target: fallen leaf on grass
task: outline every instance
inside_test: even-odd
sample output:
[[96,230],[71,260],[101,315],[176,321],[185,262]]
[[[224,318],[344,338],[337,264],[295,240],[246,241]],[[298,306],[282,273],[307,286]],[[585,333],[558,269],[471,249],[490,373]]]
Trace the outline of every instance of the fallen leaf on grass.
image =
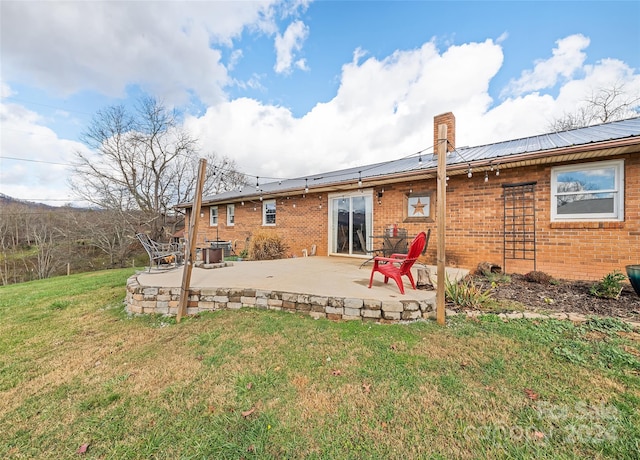
[[341,370],[337,369],[335,369],[332,371],[332,375],[335,376],[340,376],[341,374]]
[[77,453],[80,454],[84,454],[87,452],[89,445],[88,443],[84,443],[86,444],[82,444],[77,450]]
[[527,388],[523,390],[524,391],[528,398],[532,400],[537,400],[539,397],[539,395],[532,390]]
[[534,430],[533,435],[534,438],[539,440],[544,438],[545,437],[544,433],[543,433],[539,431],[535,431]]
[[248,383],[246,387],[248,389],[246,390],[251,390],[252,386],[254,385],[250,382],[251,383]]
[[253,445],[251,445],[247,448],[247,452],[252,453],[256,452],[255,451],[255,446]]
[[397,345],[394,343],[395,344],[391,344],[390,349],[394,351],[398,350],[397,349]]
[[252,407],[252,408],[248,410],[241,413],[242,417],[246,418],[255,412],[256,408],[254,407]]
[[212,413],[215,412],[215,406],[213,405],[209,405],[208,408],[208,412]]
[[371,384],[363,383],[362,386],[364,392],[368,394],[369,393],[370,393],[371,388]]

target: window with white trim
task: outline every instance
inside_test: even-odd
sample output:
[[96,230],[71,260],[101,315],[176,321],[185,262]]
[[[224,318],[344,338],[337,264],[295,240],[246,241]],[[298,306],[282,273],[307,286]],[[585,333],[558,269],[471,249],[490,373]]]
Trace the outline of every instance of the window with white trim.
[[210,226],[217,226],[218,224],[218,206],[211,206],[210,209]]
[[235,221],[235,205],[233,204],[228,204],[226,209],[227,213],[227,226],[233,226]]
[[276,222],[276,200],[264,200],[263,203],[263,225],[275,226]]
[[624,160],[614,160],[582,164],[578,164],[555,167],[551,169],[551,221],[597,221],[601,220],[618,221],[624,221]]

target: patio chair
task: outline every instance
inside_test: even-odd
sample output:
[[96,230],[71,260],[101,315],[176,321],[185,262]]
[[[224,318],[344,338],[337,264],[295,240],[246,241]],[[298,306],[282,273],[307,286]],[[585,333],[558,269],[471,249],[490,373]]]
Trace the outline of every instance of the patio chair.
[[153,240],[147,235],[143,233],[138,233],[136,236],[144,248],[148,255],[150,260],[149,273],[154,262],[159,269],[162,263],[173,264],[177,267],[182,261],[183,254],[179,244],[175,243],[159,243]]
[[362,251],[371,256],[371,257],[363,262],[359,267],[361,268],[366,264],[374,259],[375,256],[381,253],[384,253],[384,249],[367,249],[366,242],[362,230],[358,229],[356,231]]
[[421,254],[426,244],[426,236],[425,232],[420,232],[411,243],[407,254],[393,254],[389,257],[374,257],[374,263],[370,278],[369,288],[371,288],[375,272],[380,272],[384,277],[384,282],[387,283],[390,278],[394,279],[399,289],[401,294],[405,294],[402,276],[407,276],[413,289],[417,289],[411,272],[411,268]]

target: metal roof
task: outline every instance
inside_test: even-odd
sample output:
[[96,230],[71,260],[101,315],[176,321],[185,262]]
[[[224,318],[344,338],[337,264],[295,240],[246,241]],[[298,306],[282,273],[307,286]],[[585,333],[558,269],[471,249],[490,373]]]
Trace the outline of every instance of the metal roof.
[[[552,155],[555,150],[584,146],[629,138],[640,138],[640,117],[586,127],[511,140],[472,147],[458,147],[447,156],[447,165],[464,165],[482,162],[504,163],[515,157],[546,153]],[[202,198],[205,203],[236,201],[261,195],[266,197],[285,194],[289,192],[302,193],[306,186],[311,190],[331,186],[348,185],[351,189],[359,180],[368,181],[406,175],[420,171],[433,172],[437,169],[437,157],[428,153],[395,160],[284,180],[259,184],[259,190],[253,185],[248,185],[239,190],[230,191]]]

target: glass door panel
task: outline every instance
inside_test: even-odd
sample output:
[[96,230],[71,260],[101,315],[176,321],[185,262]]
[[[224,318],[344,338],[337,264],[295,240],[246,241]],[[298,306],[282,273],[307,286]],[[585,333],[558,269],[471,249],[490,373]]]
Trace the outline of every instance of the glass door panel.
[[331,232],[330,245],[330,253],[349,255],[363,255],[367,253],[366,251],[370,235],[372,224],[372,196],[358,192],[354,196],[346,195],[332,198],[331,203],[330,226]]

